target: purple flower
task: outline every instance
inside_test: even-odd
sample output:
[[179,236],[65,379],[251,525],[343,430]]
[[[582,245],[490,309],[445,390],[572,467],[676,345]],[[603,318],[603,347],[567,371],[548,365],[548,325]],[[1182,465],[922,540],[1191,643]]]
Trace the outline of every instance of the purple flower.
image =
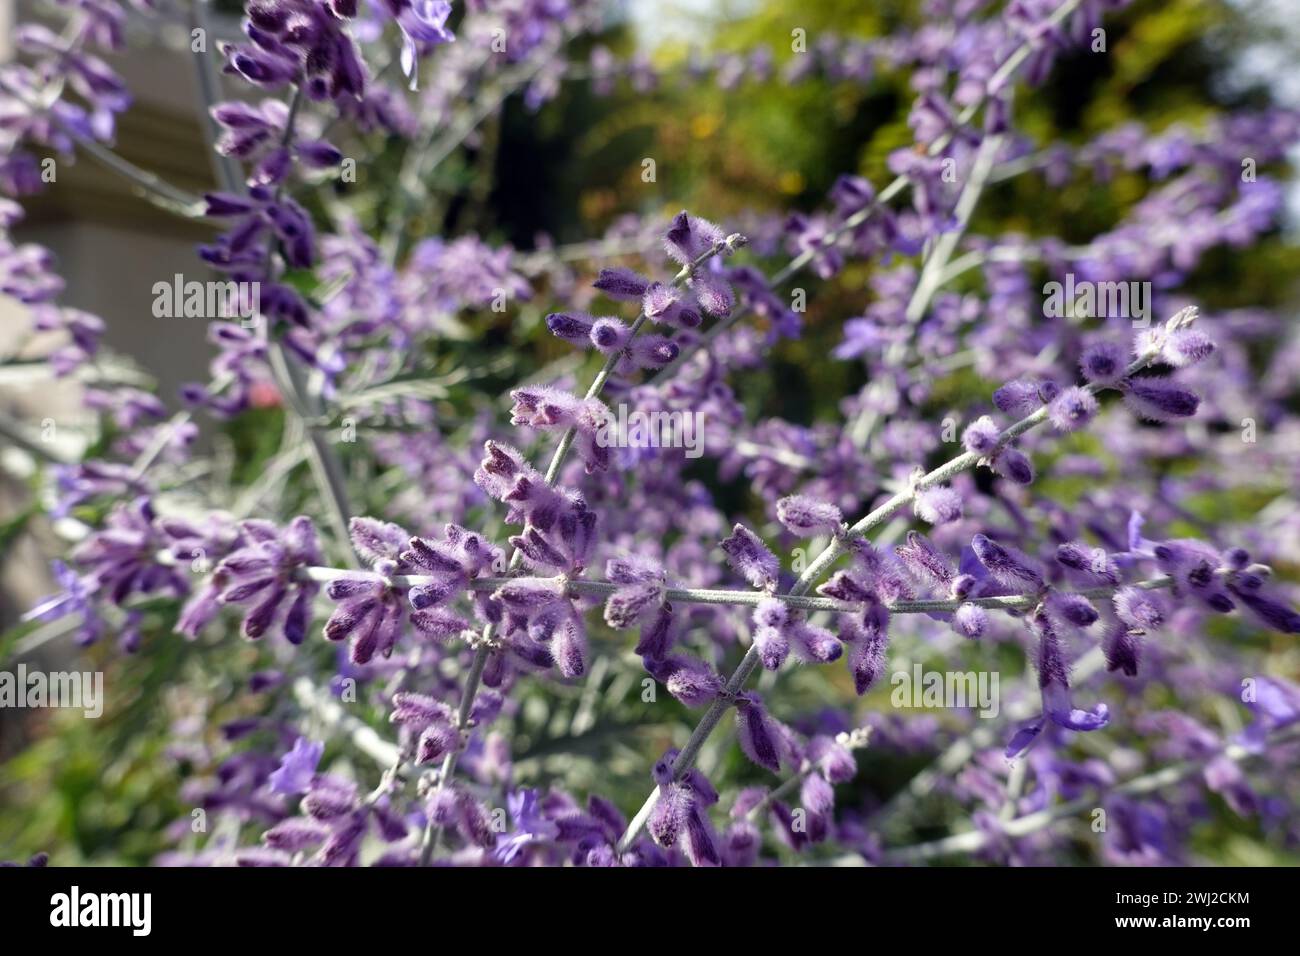
[[843,653],[842,644],[828,629],[799,620],[792,620],[786,628],[785,633],[793,653],[801,660],[807,663],[830,663],[838,659]]
[[958,520],[962,515],[962,500],[960,495],[949,486],[936,485],[925,489],[917,495],[914,505],[915,514],[929,524],[938,525]]
[[[666,581],[665,573],[658,562],[639,556],[609,559],[606,566],[606,579],[624,586],[610,595],[606,602],[604,616],[607,623],[617,629],[625,629],[653,614],[657,617],[664,608],[663,593]],[[663,656],[667,647],[655,656]],[[636,653],[647,653],[639,649]]]
[[843,215],[850,215],[870,205],[875,200],[875,191],[871,183],[862,177],[849,175],[840,175],[832,185],[829,195],[831,200]]
[[532,541],[537,562],[541,563],[545,555],[539,550],[543,539],[550,547],[550,554],[564,556],[566,560],[580,562],[585,559],[596,517],[588,510],[582,496],[552,488],[541,474],[532,467],[515,448],[495,441],[485,443],[486,454],[474,475],[474,481],[490,496],[511,506],[506,518],[508,523],[525,525],[525,534],[532,529],[538,533],[530,539],[520,536],[520,543],[527,547]]
[[[1193,308],[1115,345],[1126,309],[1100,301],[1088,316],[1041,308],[1041,276],[1072,275],[1096,290],[1141,284],[1161,315],[1179,308],[1204,271],[1278,229],[1284,183],[1241,176],[1242,155],[1279,170],[1300,135],[1300,111],[1275,108],[1152,129],[1135,122],[1080,144],[1034,143],[1013,125],[1011,88],[1040,84],[1058,56],[1081,49],[1119,0],[1085,0],[1063,17],[1057,0],[1018,0],[996,16],[982,0],[932,0],[911,32],[862,39],[826,32],[782,70],[782,80],[863,86],[902,71],[914,142],[889,144],[887,202],[865,178],[841,175],[817,210],[736,213],[749,240],[695,216],[616,215],[597,244],[562,248],[542,234],[527,253],[465,230],[483,218],[457,202],[448,217],[369,182],[384,207],[358,220],[334,135],[400,152],[401,140],[491,156],[457,116],[498,102],[515,72],[526,112],[582,79],[565,51],[602,25],[574,0],[474,0],[454,15],[471,42],[440,50],[424,65],[430,88],[414,99],[364,55],[392,53],[413,87],[424,55],[452,40],[447,0],[246,0],[241,37],[220,46],[228,79],[252,86],[210,109],[223,168],[245,177],[198,203],[214,232],[198,256],[233,284],[257,284],[264,324],[211,321],[209,375],[181,391],[191,408],[236,420],[234,470],[157,396],[103,357],[104,321],[55,302],[63,286],[50,251],[13,239],[22,209],[0,198],[0,291],[29,308],[50,373],[84,379],[92,457],[36,474],[59,530],[80,536],[51,596],[27,616],[77,625],[82,643],[111,632],[123,653],[167,651],[161,628],[215,638],[228,604],[251,640],[280,630],[293,645],[320,623],[335,648],[239,647],[217,658],[214,688],[252,699],[206,700],[174,722],[167,757],[196,769],[182,800],[242,822],[238,833],[164,860],[260,865],[416,865],[430,848],[448,865],[758,865],[772,862],[768,834],[796,853],[826,840],[873,863],[890,860],[860,794],[837,814],[834,787],[849,782],[867,729],[900,768],[967,732],[966,715],[876,713],[864,729],[828,697],[839,678],[802,667],[755,675],[767,703],[739,676],[843,659],[859,695],[878,685],[888,666],[891,623],[913,652],[984,659],[1016,620],[1029,627],[1042,713],[1015,730],[1009,754],[1106,725],[1107,707],[1077,708],[1070,668],[1097,635],[1107,669],[1133,681],[1125,710],[1153,771],[1168,759],[1204,770],[1135,800],[1105,794],[1129,775],[1078,746],[1034,750],[1030,786],[1008,805],[1005,759],[978,747],[942,790],[969,813],[983,861],[1034,866],[1060,856],[1060,832],[1009,839],[1001,812],[1023,820],[1096,791],[1112,818],[1097,852],[1105,863],[1186,863],[1177,843],[1203,814],[1206,788],[1271,834],[1289,834],[1282,749],[1266,772],[1247,779],[1221,732],[1199,722],[1205,694],[1234,693],[1261,642],[1217,646],[1232,627],[1205,626],[1204,615],[1241,609],[1249,624],[1300,632],[1290,581],[1297,521],[1282,495],[1232,549],[1207,542],[1294,469],[1295,349],[1273,310],[1225,307],[1214,316],[1220,344],[1192,328]],[[0,187],[19,196],[45,188],[41,158],[109,145],[131,95],[115,71],[127,24],[118,3],[53,3],[52,21],[15,27],[16,60],[0,69]],[[636,714],[613,699],[640,676],[621,672],[628,645],[674,702],[642,734],[732,735],[733,758],[711,761],[735,803],[715,831],[716,787],[674,750],[655,763],[648,832],[619,851],[629,821],[604,797],[562,789],[563,745]],[[1146,179],[1148,188],[1100,235],[963,233],[963,176],[985,158],[1054,190]],[[347,779],[320,772],[324,746],[299,736],[294,692],[308,679],[330,689],[353,725],[339,740],[382,729],[403,766],[355,766]],[[546,327],[580,351],[569,368],[603,367],[589,392],[565,370],[500,383],[510,316],[495,314],[540,290],[555,299]],[[803,271],[817,286],[809,322],[824,322],[866,274],[865,302],[830,347],[857,368],[811,368],[812,402],[762,392],[773,363],[811,358],[826,337],[784,348],[803,331]],[[361,570],[326,567],[310,520],[273,517],[287,507],[327,513],[292,452],[303,449],[351,498],[383,513],[348,522]],[[698,463],[655,449],[610,449],[614,402],[655,414],[699,416],[718,460]],[[1254,720],[1238,741],[1258,751],[1300,722],[1300,690],[1279,678],[1255,676],[1241,686]],[[682,75],[728,92],[773,77],[775,55],[764,47],[692,55]],[[660,74],[644,52],[622,60],[596,45],[588,77],[594,92],[654,90]],[[933,289],[915,261],[947,234],[980,273]],[[1209,411],[1206,428],[1147,428],[1098,412],[1101,389],[1118,389],[1138,416],[1166,422]],[[779,521],[782,546],[832,538],[824,559],[794,550],[791,573],[744,515]],[[811,568],[835,611],[832,631],[782,587]],[[592,268],[609,255],[626,262],[662,239],[672,269]],[[1220,434],[1249,414],[1278,440],[1251,445]],[[330,452],[325,433],[343,411],[366,439]],[[868,383],[839,407],[858,429],[827,419],[843,377]],[[518,789],[511,767],[542,760],[547,789]],[[1196,528],[1205,540],[1144,538],[1143,527]],[[1145,664],[1143,641],[1157,627],[1178,637]],[[482,534],[498,501],[509,531],[499,546]],[[508,389],[515,448],[491,402]],[[754,788],[749,764],[795,777]],[[289,422],[274,455],[258,429]],[[997,413],[966,401],[987,380]],[[734,246],[753,240],[754,263],[733,265]],[[313,616],[320,586],[333,603],[326,619]],[[1009,432],[1034,430],[1042,444],[1016,445]],[[1053,480],[1035,486],[1035,463],[1051,462]],[[848,529],[860,514],[880,545]],[[457,236],[405,239],[442,224]],[[909,519],[935,527],[897,537]],[[1102,485],[1117,461],[1124,481]]]
[[[809,255],[814,273],[820,278],[828,279],[840,271],[845,263],[843,253],[837,249],[833,237],[833,224],[824,217],[793,214],[786,220],[786,230],[791,250],[795,255]],[[841,346],[836,356],[846,358],[856,353],[851,347]]]
[[49,621],[71,614],[81,615],[81,624],[78,631],[77,642],[83,646],[95,643],[103,633],[104,624],[100,619],[94,601],[97,586],[94,581],[85,580],[61,561],[56,560],[51,563],[52,574],[61,589],[53,595],[44,598],[21,617],[25,621]]
[[1111,386],[1117,384],[1124,376],[1128,363],[1127,354],[1121,346],[1109,341],[1100,341],[1088,347],[1081,355],[1079,364],[1081,373],[1088,383],[1097,386]]
[[647,822],[647,830],[659,846],[672,847],[680,843],[693,866],[716,866],[721,864],[716,835],[708,819],[707,808],[718,801],[718,794],[698,770],[692,769],[679,781],[673,780],[672,767],[679,751],[670,750],[654,765],[653,776],[659,791],[659,796]]
[[547,327],[555,336],[577,344],[589,344],[594,321],[590,316],[580,313],[552,313],[546,316]]
[[1120,581],[1119,568],[1103,548],[1089,548],[1081,542],[1067,542],[1058,546],[1056,553],[1056,561],[1088,580],[1100,584],[1116,584]]
[[222,44],[222,51],[227,59],[227,72],[237,74],[257,86],[276,89],[290,83],[298,83],[314,101],[342,97],[358,98],[364,93],[365,71],[354,41],[343,25],[355,12],[356,4],[350,0],[338,0],[330,6],[310,0],[262,0],[250,5],[243,27],[250,43]]
[[[581,399],[560,390],[543,386],[532,386],[513,390],[510,394],[513,401],[511,425],[525,425],[544,430],[565,431],[572,428],[575,432],[575,446],[586,465],[588,473],[609,468],[610,460],[609,441],[606,433],[611,416],[605,405],[596,399]],[[611,332],[615,337],[626,336],[627,330],[615,331],[617,325],[602,319],[594,325],[591,334],[592,339],[603,352],[599,337],[603,332]],[[611,351],[621,349],[623,343],[612,341],[608,345]]]
[[723,240],[725,236],[720,228],[704,219],[692,216],[683,211],[674,218],[665,237],[664,246],[669,256],[683,265],[687,265],[701,256]]
[[412,536],[398,555],[398,560],[407,566],[427,572],[434,579],[431,583],[412,586],[408,592],[409,604],[418,613],[411,618],[419,626],[421,620],[431,620],[435,618],[417,618],[418,614],[445,604],[467,589],[469,581],[492,571],[505,570],[504,551],[476,533],[453,523],[444,526],[442,541]]
[[1109,712],[1105,704],[1098,704],[1092,712],[1073,707],[1069,682],[1069,668],[1060,639],[1048,615],[1040,609],[1031,617],[1031,624],[1039,639],[1036,664],[1043,703],[1043,716],[1021,727],[1013,737],[1006,750],[1007,757],[1014,757],[1023,752],[1042,730],[1046,719],[1064,728],[1079,731],[1092,731],[1105,727],[1109,720]]
[[404,551],[412,539],[402,527],[367,517],[356,517],[351,520],[349,530],[354,549],[375,569],[375,573],[353,572],[330,581],[325,594],[338,605],[325,624],[324,633],[326,639],[337,642],[351,638],[350,648],[351,662],[356,665],[366,664],[377,654],[386,657],[391,654],[401,633],[406,601],[389,579],[392,574],[411,570]]
[[762,665],[769,670],[778,670],[790,653],[790,642],[785,632],[789,621],[788,610],[783,603],[775,599],[765,599],[756,607],[753,618],[754,629],[753,636],[754,645],[758,649]]
[[1144,633],[1160,628],[1165,619],[1165,612],[1158,598],[1151,592],[1132,587],[1126,587],[1116,592],[1112,599],[1113,606],[1117,616],[1130,630]]
[[982,416],[974,421],[964,430],[962,438],[963,445],[968,452],[984,457],[990,455],[997,447],[1002,433],[990,416]]
[[888,645],[889,612],[885,606],[877,601],[871,599],[860,617],[841,614],[841,640],[847,646],[846,661],[858,695],[864,694],[885,671],[885,656]]
[[725,684],[720,675],[699,660],[677,655],[669,655],[662,658],[647,657],[642,659],[648,673],[667,688],[672,695],[686,706],[694,708],[703,706],[715,699]]
[[270,788],[273,792],[288,796],[306,792],[309,788],[324,750],[324,744],[312,741],[303,737],[298,737],[295,741],[292,749],[283,756],[278,767],[269,777]]
[[494,854],[501,863],[509,864],[525,851],[530,844],[552,840],[559,834],[559,827],[544,815],[539,805],[538,792],[534,789],[523,788],[507,794],[507,806],[514,828],[511,833],[498,836]]
[[1255,752],[1262,752],[1270,734],[1300,722],[1300,688],[1288,681],[1279,678],[1261,677],[1255,680],[1253,692],[1245,701],[1256,719],[1241,734],[1242,742]]
[[983,607],[970,603],[965,603],[958,606],[953,615],[953,630],[962,636],[973,640],[982,637],[988,628],[988,620],[987,613]]
[[756,764],[777,774],[785,757],[786,748],[782,728],[769,717],[758,695],[752,692],[744,692],[736,697],[736,712],[739,744],[746,755]]
[[1109,671],[1121,671],[1128,676],[1136,676],[1141,658],[1143,632],[1131,630],[1123,621],[1116,621],[1108,629],[1103,639],[1103,650]]
[[625,349],[631,337],[631,329],[615,317],[599,318],[593,323],[589,337],[593,346],[604,355],[611,355],[621,352]]
[[1245,606],[1248,610],[1266,626],[1283,633],[1300,634],[1300,613],[1286,604],[1254,589],[1230,582],[1228,586],[1231,591]]
[[1089,627],[1099,619],[1098,611],[1084,595],[1056,592],[1052,592],[1048,597],[1045,603],[1049,613],[1058,621],[1068,625],[1080,628]]
[[1201,362],[1215,351],[1216,346],[1213,340],[1199,330],[1182,327],[1167,335],[1163,341],[1160,356],[1162,360],[1176,368],[1183,368]]
[[842,514],[838,508],[833,505],[800,495],[795,495],[780,499],[776,505],[778,519],[787,530],[800,537],[811,537],[821,534],[833,534],[838,532],[842,525]]
[[958,574],[948,557],[940,552],[927,537],[917,532],[908,532],[905,544],[896,547],[896,553],[905,566],[918,580],[938,586],[947,590],[952,584]]
[[[241,624],[244,636],[257,640],[273,628],[279,628],[290,643],[299,644],[304,640],[311,614],[311,603],[319,591],[319,584],[299,577],[300,570],[322,562],[314,527],[308,518],[299,515],[282,533],[269,522],[250,520],[240,523],[241,546],[222,559],[211,577],[219,603],[250,605]],[[206,621],[199,619],[192,622],[187,632],[193,636]]]
[[422,765],[433,763],[440,760],[444,755],[460,746],[460,732],[455,725],[454,715],[448,706],[426,695],[410,692],[399,692],[393,696],[393,709],[390,715],[390,721],[401,725],[417,737],[415,749],[415,764]]
[[445,25],[452,8],[448,0],[389,0],[390,5],[398,9],[396,20],[403,35],[400,63],[403,73],[408,77],[411,91],[417,89],[418,55],[420,48],[454,41],[454,35]]
[[1166,422],[1196,414],[1200,399],[1195,393],[1178,385],[1169,378],[1152,376],[1129,379],[1125,387],[1125,401],[1136,413],[1149,420],[1157,422]]
[[982,534],[976,534],[970,542],[975,554],[982,565],[999,582],[1022,593],[1033,593],[1041,590],[1044,584],[1041,572],[1033,561],[1012,547],[999,544]]
[[150,500],[142,497],[128,504],[119,503],[110,513],[103,529],[93,533],[72,551],[73,563],[86,569],[80,586],[87,592],[101,594],[120,608],[132,595],[165,592],[180,596],[188,592],[188,583],[183,575],[173,567],[158,562],[158,552],[164,548],[164,538],[154,526],[155,515]]
[[638,301],[644,296],[651,285],[651,281],[630,269],[619,267],[602,269],[593,285],[598,290],[615,299],[625,301]]
[[1004,477],[1018,484],[1027,485],[1032,483],[1035,477],[1034,467],[1030,460],[1016,449],[1008,446],[1001,449],[994,460],[993,465],[995,471]]
[[775,584],[779,571],[779,564],[776,557],[759,537],[740,524],[735,524],[730,536],[720,543],[729,564],[755,588],[767,588]]
[[1061,431],[1073,431],[1087,424],[1097,412],[1098,406],[1097,400],[1087,389],[1072,386],[1064,391],[1052,401],[1049,407],[1049,417],[1053,425]]
[[[492,596],[507,609],[505,632],[542,649],[549,649],[549,658],[562,676],[571,678],[580,676],[586,671],[587,641],[584,619],[572,602],[564,596],[563,583],[554,578],[516,578],[503,585]],[[514,649],[523,650],[523,646],[517,643]]]
[[[303,852],[309,849],[319,846],[329,838],[331,831],[327,825],[310,819],[302,818],[289,818],[277,824],[263,834],[262,840],[270,849],[290,854]],[[249,865],[248,861],[241,858],[241,865]]]
[[996,389],[993,395],[993,403],[1003,412],[1018,417],[1022,417],[1029,414],[1045,401],[1042,391],[1045,383],[1026,380],[1013,380]]

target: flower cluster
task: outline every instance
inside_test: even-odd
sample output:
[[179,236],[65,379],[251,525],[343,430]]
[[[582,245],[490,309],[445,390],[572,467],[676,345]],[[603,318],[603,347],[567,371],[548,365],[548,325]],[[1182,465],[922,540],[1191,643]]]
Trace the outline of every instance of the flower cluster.
[[[1290,577],[1300,557],[1294,332],[1264,308],[1197,308],[1201,266],[1272,236],[1282,203],[1275,178],[1243,174],[1242,158],[1277,168],[1300,136],[1300,116],[1281,109],[1221,116],[1198,128],[1125,126],[1078,145],[1036,142],[1016,125],[1012,86],[1041,83],[1123,0],[925,1],[923,26],[876,41],[824,33],[784,60],[769,46],[693,59],[684,73],[726,89],[767,79],[903,89],[905,106],[879,156],[888,184],[846,171],[823,201],[792,212],[728,216],[728,229],[691,213],[619,220],[597,244],[522,252],[463,231],[460,184],[485,162],[436,168],[464,145],[492,160],[492,138],[474,130],[516,90],[532,111],[583,79],[598,93],[666,86],[643,56],[621,64],[599,44],[581,70],[564,59],[568,40],[596,28],[599,5],[574,1],[248,0],[240,39],[219,49],[237,98],[203,104],[214,122],[217,189],[193,198],[108,153],[162,207],[216,227],[198,257],[232,282],[258,284],[259,316],[210,324],[211,380],[184,387],[188,412],[169,417],[165,397],[100,373],[105,323],[55,301],[63,287],[47,251],[9,238],[23,210],[0,199],[0,290],[30,307],[51,374],[88,380],[83,402],[106,439],[34,478],[57,533],[75,539],[53,569],[58,588],[28,618],[145,656],[171,631],[226,670],[222,694],[187,686],[169,754],[188,771],[184,799],[231,824],[170,854],[161,861],[264,865],[750,865],[846,852],[875,863],[913,862],[952,852],[952,843],[890,846],[915,792],[930,791],[971,854],[1032,864],[1084,853],[1052,819],[1090,793],[1116,822],[1090,859],[1175,863],[1208,788],[1231,811],[1296,841],[1300,819],[1248,770],[1257,761],[1291,784],[1300,690],[1283,675],[1291,660],[1250,633],[1300,634]],[[99,1],[67,6],[68,30],[25,25],[16,34],[23,61],[0,68],[0,190],[22,196],[40,187],[38,154],[105,153],[129,94],[99,52],[121,47],[124,8]],[[973,215],[982,195],[1021,175],[1028,188],[1103,190],[1116,177],[1115,221],[1085,242],[993,231],[998,218]],[[969,694],[895,703],[903,661],[946,674],[1007,678],[982,727]],[[326,177],[346,161],[339,145],[382,146],[373,175],[397,167],[391,197]],[[542,327],[540,351],[569,353],[537,375],[503,339]],[[188,414],[207,411],[235,427],[209,444]],[[619,404],[656,423],[636,437],[614,428]],[[893,768],[932,765],[906,786],[884,791]],[[279,449],[260,440],[266,420],[282,429]],[[831,383],[848,383],[837,423]]]

